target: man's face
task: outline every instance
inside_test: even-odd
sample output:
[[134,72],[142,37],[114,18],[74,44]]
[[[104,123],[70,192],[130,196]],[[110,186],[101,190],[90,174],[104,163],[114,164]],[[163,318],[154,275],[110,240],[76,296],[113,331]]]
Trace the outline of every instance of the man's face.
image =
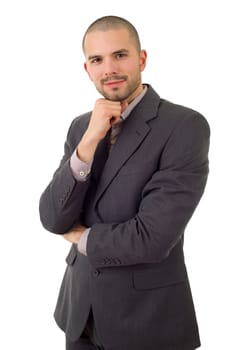
[[84,48],[86,61],[84,66],[90,78],[93,82],[97,90],[101,94],[107,99],[114,101],[121,101],[125,100],[129,102],[137,96],[142,89],[141,78],[141,72],[144,70],[146,62],[146,52],[143,50],[138,52],[134,39],[131,37],[126,29],[113,29],[115,30],[101,31],[94,31],[86,35]]

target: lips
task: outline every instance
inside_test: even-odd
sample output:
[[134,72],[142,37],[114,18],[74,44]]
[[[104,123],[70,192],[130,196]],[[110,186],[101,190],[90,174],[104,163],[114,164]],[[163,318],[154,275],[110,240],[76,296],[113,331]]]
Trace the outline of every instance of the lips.
[[104,83],[105,86],[110,86],[108,87],[117,86],[125,82],[125,80],[123,79],[119,79],[115,80],[109,80],[105,82]]

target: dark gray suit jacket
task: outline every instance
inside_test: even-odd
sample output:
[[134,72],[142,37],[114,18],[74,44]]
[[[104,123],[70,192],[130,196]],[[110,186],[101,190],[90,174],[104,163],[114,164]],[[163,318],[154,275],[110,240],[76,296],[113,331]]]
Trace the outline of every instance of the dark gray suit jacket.
[[77,118],[72,122],[66,139],[64,156],[50,183],[42,195],[40,201],[40,214],[41,222],[47,230],[59,234],[65,233],[77,223],[81,223],[91,228],[87,246],[87,257],[79,253],[75,245],[72,246],[67,259],[67,267],[61,287],[55,312],[56,321],[72,341],[79,338],[92,306],[98,334],[108,350],[136,350],[175,349],[180,350],[198,347],[200,343],[197,323],[183,255],[183,236],[185,228],[199,202],[205,188],[208,172],[209,127],[205,118],[195,111],[169,102],[160,98],[150,85],[147,93],[125,121],[123,129],[109,156],[106,147],[108,135],[99,145],[96,152],[91,173],[86,182],[77,182],[72,175],[69,163],[70,157],[80,140],[88,125],[91,113],[87,113]]

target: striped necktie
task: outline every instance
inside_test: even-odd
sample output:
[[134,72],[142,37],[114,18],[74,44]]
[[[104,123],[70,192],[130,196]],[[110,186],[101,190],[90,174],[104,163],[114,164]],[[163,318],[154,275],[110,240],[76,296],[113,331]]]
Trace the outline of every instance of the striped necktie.
[[123,125],[123,121],[125,121],[121,118],[119,122],[118,123],[113,125],[111,129],[109,141],[109,150],[110,152],[113,145],[114,145],[118,137],[118,135],[119,135]]

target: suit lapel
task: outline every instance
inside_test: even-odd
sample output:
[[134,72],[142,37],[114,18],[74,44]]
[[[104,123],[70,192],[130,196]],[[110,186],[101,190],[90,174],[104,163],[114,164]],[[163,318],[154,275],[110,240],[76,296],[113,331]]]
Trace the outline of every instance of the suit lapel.
[[124,123],[122,130],[106,161],[100,178],[98,187],[96,195],[95,204],[96,204],[113,180],[119,171],[144,140],[150,131],[150,127],[148,124],[148,120],[155,118],[157,115],[157,110],[159,103],[159,97],[151,87],[149,87],[148,91],[142,101],[138,104]]

